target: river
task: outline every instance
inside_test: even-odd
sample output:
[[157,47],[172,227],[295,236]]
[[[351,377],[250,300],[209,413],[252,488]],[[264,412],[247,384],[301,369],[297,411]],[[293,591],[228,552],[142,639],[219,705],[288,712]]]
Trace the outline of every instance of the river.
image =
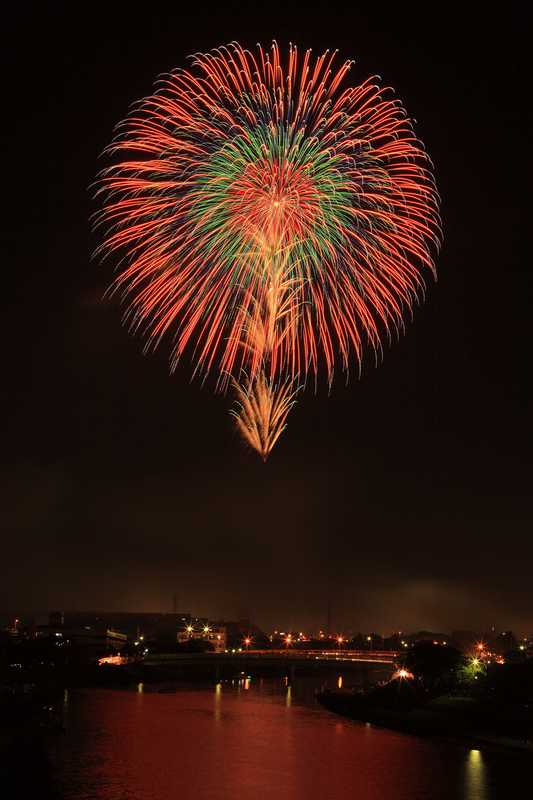
[[88,689],[64,692],[64,712],[67,734],[54,736],[49,747],[56,796],[68,800],[244,800],[347,800],[498,800],[515,796],[514,788],[531,786],[531,756],[513,752],[474,749],[460,744],[420,738],[345,720],[321,708],[314,699],[315,680],[298,679],[290,686],[286,679],[256,679],[244,677],[212,686],[184,686],[161,691],[139,684],[135,690]]

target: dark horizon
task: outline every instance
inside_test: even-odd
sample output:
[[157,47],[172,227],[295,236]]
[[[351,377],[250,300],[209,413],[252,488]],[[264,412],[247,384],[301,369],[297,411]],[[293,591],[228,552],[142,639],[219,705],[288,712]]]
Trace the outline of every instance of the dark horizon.
[[[3,482],[3,589],[0,610],[10,615],[38,609],[171,610],[174,592],[182,609],[209,618],[247,616],[262,626],[308,627],[325,616],[329,596],[335,625],[380,630],[510,629],[533,633],[531,474],[531,257],[523,235],[528,184],[525,180],[529,125],[524,11],[512,2],[498,18],[463,10],[433,22],[415,10],[383,13],[364,7],[316,16],[273,6],[266,15],[249,6],[230,3],[222,10],[153,13],[138,17],[126,6],[104,11],[94,5],[81,23],[67,7],[8,9],[3,58],[11,113],[4,156],[14,176],[6,180],[13,219],[3,218],[7,236],[2,468]],[[186,63],[187,55],[235,39],[252,46],[273,39],[319,50],[338,47],[342,58],[355,58],[352,82],[378,73],[400,96],[434,162],[441,200],[445,242],[437,259],[438,283],[428,283],[425,303],[416,308],[403,336],[386,348],[377,369],[368,352],[359,381],[354,365],[348,387],[339,375],[329,397],[325,384],[301,396],[279,445],[265,466],[242,445],[232,427],[228,401],[192,379],[187,359],[169,376],[167,347],[143,357],[143,342],[123,329],[118,303],[102,299],[113,270],[89,259],[97,243],[87,222],[95,207],[88,188],[103,163],[99,156],[132,102],[149,93],[158,74]]]

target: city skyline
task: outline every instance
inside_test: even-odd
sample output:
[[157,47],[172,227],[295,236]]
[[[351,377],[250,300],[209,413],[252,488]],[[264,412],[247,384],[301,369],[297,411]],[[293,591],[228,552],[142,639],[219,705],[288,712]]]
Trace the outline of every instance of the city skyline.
[[316,624],[304,630],[279,624],[274,628],[261,627],[249,618],[232,619],[215,616],[211,618],[194,614],[189,611],[153,612],[92,610],[91,611],[56,610],[41,614],[20,616],[6,620],[0,617],[0,630],[19,638],[66,636],[69,630],[73,636],[86,636],[91,631],[116,635],[119,647],[121,637],[131,644],[147,646],[149,642],[155,643],[159,648],[193,639],[205,639],[211,642],[223,638],[225,643],[217,646],[224,648],[227,635],[231,637],[232,645],[242,642],[247,649],[257,647],[261,649],[317,646],[319,642],[339,648],[385,649],[398,651],[424,640],[436,645],[453,646],[465,653],[483,652],[493,646],[501,652],[511,652],[530,651],[533,647],[533,633],[500,628],[494,625],[476,630],[465,628],[443,631],[425,629],[380,631],[367,627],[349,625],[341,628],[329,620],[326,625]]

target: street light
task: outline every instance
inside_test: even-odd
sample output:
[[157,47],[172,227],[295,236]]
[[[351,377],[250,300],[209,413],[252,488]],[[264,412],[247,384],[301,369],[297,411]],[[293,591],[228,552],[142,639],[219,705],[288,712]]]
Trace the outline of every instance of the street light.
[[404,668],[402,668],[398,670],[397,675],[398,678],[403,679],[411,678],[414,676],[409,671]]
[[251,643],[251,639],[248,635],[247,637],[245,637],[243,641],[247,651],[249,650],[249,647]]
[[371,635],[367,635],[366,639],[369,644],[369,649],[372,650],[372,637]]

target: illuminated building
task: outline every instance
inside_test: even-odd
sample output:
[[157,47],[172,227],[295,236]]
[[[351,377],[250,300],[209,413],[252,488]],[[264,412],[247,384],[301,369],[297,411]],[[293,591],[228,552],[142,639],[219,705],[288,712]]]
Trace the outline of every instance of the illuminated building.
[[209,624],[206,620],[202,620],[200,624],[195,625],[191,622],[182,629],[177,632],[177,641],[181,644],[191,640],[199,640],[208,642],[214,652],[224,652],[226,648],[227,638],[226,626],[215,624]]

